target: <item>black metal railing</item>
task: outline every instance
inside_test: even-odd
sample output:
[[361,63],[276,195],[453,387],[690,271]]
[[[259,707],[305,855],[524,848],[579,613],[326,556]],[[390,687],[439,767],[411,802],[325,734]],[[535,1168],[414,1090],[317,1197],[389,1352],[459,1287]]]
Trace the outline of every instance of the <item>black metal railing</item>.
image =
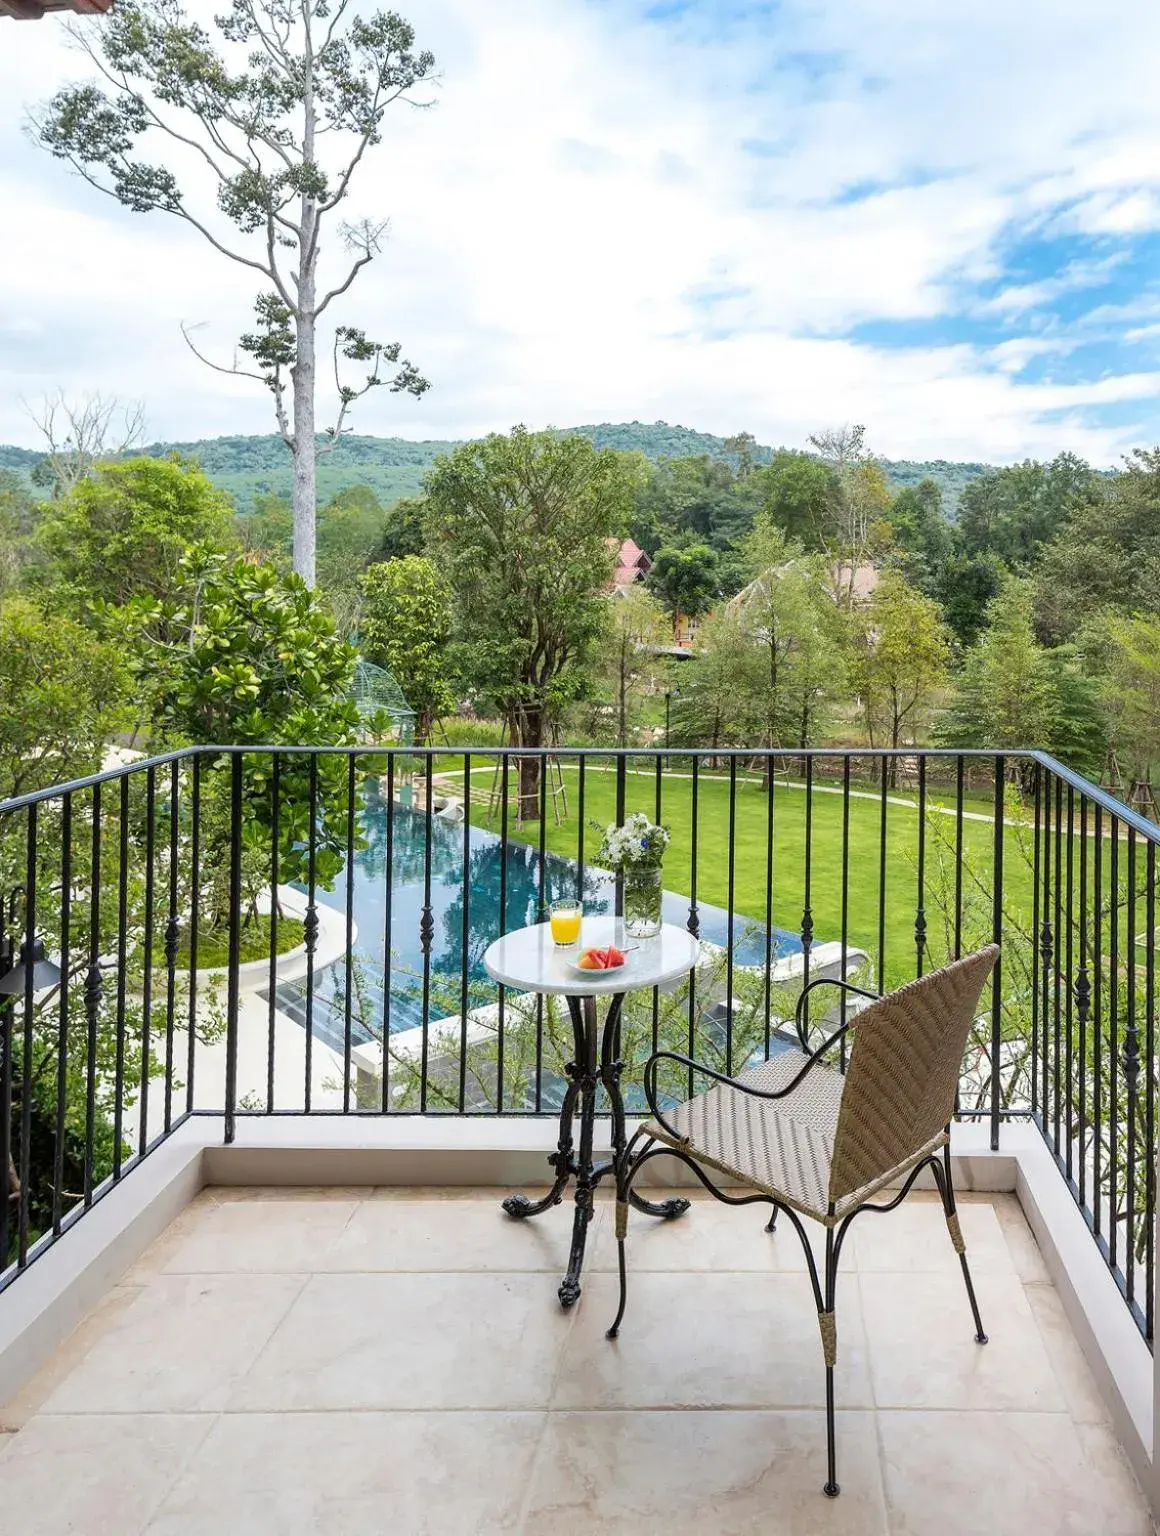
[[[8,1152],[7,1198],[0,1200],[1,1289],[192,1115],[220,1116],[229,1141],[240,1117],[274,1115],[556,1115],[572,1034],[556,1000],[510,994],[488,980],[481,958],[491,938],[543,916],[557,895],[579,895],[588,911],[617,910],[618,884],[594,863],[601,827],[640,809],[673,832],[665,863],[665,915],[702,940],[702,961],[686,986],[628,998],[622,1027],[628,1109],[640,1106],[640,1064],[660,1046],[732,1073],[789,1046],[796,998],[812,975],[851,975],[880,993],[994,939],[1003,951],[965,1058],[957,1117],[987,1126],[993,1148],[1012,1118],[1038,1126],[1145,1338],[1152,1341],[1155,1189],[1155,826],[1051,758],[1035,752],[728,751],[193,747],[0,804],[0,1141]],[[675,1099],[690,1091],[688,1079],[660,1085]]]

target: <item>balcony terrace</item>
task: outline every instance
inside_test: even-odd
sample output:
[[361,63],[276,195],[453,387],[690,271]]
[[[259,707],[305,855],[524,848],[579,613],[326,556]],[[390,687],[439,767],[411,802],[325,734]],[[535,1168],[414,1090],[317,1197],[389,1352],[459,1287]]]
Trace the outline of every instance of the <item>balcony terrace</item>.
[[[1148,1532],[1160,1498],[1153,1460],[1155,1261],[1155,828],[1042,754],[542,753],[533,807],[513,753],[202,748],[171,755],[0,806],[6,949],[0,948],[0,1138],[12,1151],[0,1216],[0,1506],[34,1533],[554,1531]],[[951,1145],[962,1223],[990,1345],[977,1347],[941,1210],[928,1190],[852,1228],[837,1291],[840,1499],[825,1500],[824,1380],[813,1299],[794,1233],[699,1196],[679,1222],[631,1216],[629,1309],[618,1341],[603,1337],[615,1309],[615,1244],[607,1185],[598,1194],[578,1306],[561,1310],[555,1291],[569,1254],[570,1203],[517,1223],[498,1208],[504,1192],[544,1190],[575,1042],[558,1002],[494,986],[480,964],[489,939],[533,920],[563,891],[611,913],[622,893],[591,863],[601,824],[639,808],[670,825],[665,915],[700,941],[691,979],[628,999],[620,1044],[629,1117],[645,1112],[640,1067],[657,1044],[733,1074],[786,1048],[804,981],[830,974],[882,992],[992,940],[1002,952],[966,1051]],[[821,1039],[847,1012],[815,995],[808,1023]],[[246,959],[257,912],[273,930],[273,958]],[[699,1087],[680,1072],[660,1085],[667,1103]],[[648,1170],[675,1182],[683,1170],[666,1160]]]

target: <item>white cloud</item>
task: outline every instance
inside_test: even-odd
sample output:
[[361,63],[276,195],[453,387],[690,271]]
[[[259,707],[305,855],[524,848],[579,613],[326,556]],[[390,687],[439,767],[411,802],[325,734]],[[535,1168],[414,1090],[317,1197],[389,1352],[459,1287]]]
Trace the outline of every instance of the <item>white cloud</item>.
[[[423,114],[396,107],[351,211],[391,215],[391,240],[340,316],[383,338],[398,336],[436,385],[420,402],[381,394],[359,404],[356,429],[409,436],[464,435],[511,425],[655,417],[797,444],[825,420],[867,420],[879,451],[894,455],[1018,458],[1066,446],[1110,463],[1145,429],[1093,425],[1092,408],[1160,396],[1160,376],[1144,373],[1061,386],[1020,377],[1046,346],[1038,333],[991,344],[896,348],[850,338],[854,326],[978,313],[977,284],[1000,281],[1011,231],[1057,229],[1105,237],[1153,229],[1160,200],[1160,105],[1150,76],[1160,45],[1160,11],[1141,0],[1108,11],[1081,0],[946,0],[935,9],[912,0],[861,0],[856,10],[801,0],[716,28],[708,0],[670,31],[645,24],[627,1],[416,0],[404,7],[441,64],[437,107]],[[134,216],[101,199],[21,137],[21,107],[83,72],[56,18],[34,25],[0,24],[0,441],[31,441],[18,399],[62,386],[144,398],[154,436],[183,437],[271,428],[265,392],[206,372],[183,347],[179,322],[211,320],[201,339],[225,356],[248,319],[255,285],[172,220]],[[991,307],[1011,320],[1096,277],[1096,257],[1039,281],[1009,283]],[[816,79],[802,54],[827,55]]]

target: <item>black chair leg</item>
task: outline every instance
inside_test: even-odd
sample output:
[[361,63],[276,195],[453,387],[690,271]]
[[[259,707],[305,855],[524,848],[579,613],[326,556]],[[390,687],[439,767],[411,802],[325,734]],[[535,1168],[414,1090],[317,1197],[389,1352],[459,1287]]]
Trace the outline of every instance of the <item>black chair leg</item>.
[[833,1498],[839,1496],[840,1490],[836,1475],[835,1372],[837,1339],[835,1309],[836,1278],[838,1257],[833,1227],[826,1228],[825,1285],[825,1305],[819,1316],[826,1370],[827,1480],[823,1489],[826,1496]]
[[975,1326],[975,1341],[981,1345],[988,1343],[988,1338],[983,1328],[980,1312],[967,1259],[965,1243],[955,1205],[949,1144],[944,1149],[944,1159],[942,1169],[936,1161],[932,1164],[942,1200],[949,1234],[953,1245],[958,1255]]

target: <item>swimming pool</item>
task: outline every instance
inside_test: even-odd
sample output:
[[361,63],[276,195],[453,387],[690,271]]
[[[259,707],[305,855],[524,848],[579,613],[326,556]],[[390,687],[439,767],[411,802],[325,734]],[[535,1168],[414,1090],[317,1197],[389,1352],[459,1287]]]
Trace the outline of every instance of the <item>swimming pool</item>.
[[[422,924],[427,821],[423,813],[395,803],[393,815],[390,896],[390,963],[386,965],[388,804],[372,787],[365,800],[361,821],[363,845],[331,891],[318,891],[317,901],[346,914],[347,881],[352,878],[352,909],[357,931],[352,968],[352,1035],[356,1044],[381,1036],[384,1018],[392,1034],[424,1023]],[[506,864],[505,920],[507,930],[537,921],[541,902],[541,862],[538,847],[507,841],[483,827],[451,824],[435,816],[431,824],[431,941],[428,1019],[433,1020],[460,1014],[464,973],[464,874],[467,870],[466,973],[469,1009],[493,1001],[498,993],[482,966],[484,952],[500,931],[501,875]],[[698,904],[700,936],[723,947],[732,942],[734,962],[740,965],[764,965],[766,956],[765,927],[714,906]],[[314,1033],[341,1048],[345,1022],[346,966],[339,961],[314,979]],[[543,860],[543,902],[576,893],[578,869],[576,861],[548,852]],[[614,885],[606,872],[585,867],[583,885],[585,913],[600,914],[613,911]],[[664,919],[684,927],[690,914],[688,896],[664,892]],[[770,949],[775,960],[802,950],[798,934],[774,927]],[[293,984],[279,988],[279,1005],[304,1022],[305,989]]]

